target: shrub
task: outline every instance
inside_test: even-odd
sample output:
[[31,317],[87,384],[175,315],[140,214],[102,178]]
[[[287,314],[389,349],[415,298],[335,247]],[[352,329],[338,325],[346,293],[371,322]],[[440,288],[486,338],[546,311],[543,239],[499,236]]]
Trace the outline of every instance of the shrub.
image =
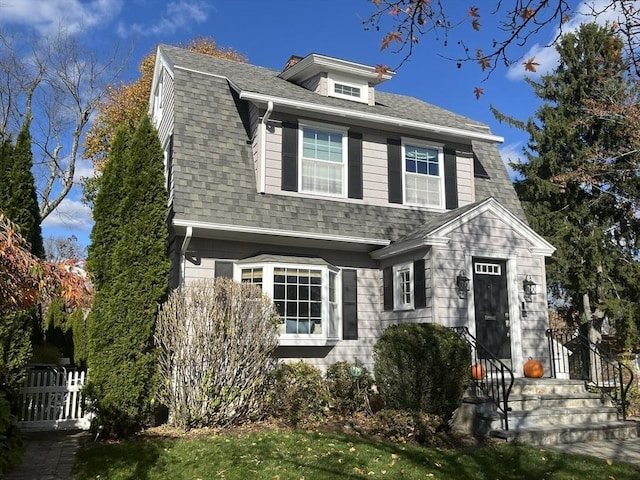
[[0,473],[4,473],[16,466],[22,463],[23,451],[22,441],[19,430],[14,424],[12,420],[11,409],[9,402],[5,397],[4,393],[0,392]]
[[384,399],[387,408],[427,413],[442,416],[447,422],[460,404],[469,377],[470,349],[467,343],[452,330],[437,324],[401,324],[388,327],[374,347],[374,369],[377,387]]
[[303,362],[296,363],[280,363],[273,372],[269,401],[270,413],[290,426],[309,425],[325,421],[328,414],[331,397],[325,381],[320,370],[313,366]]
[[172,292],[158,316],[155,338],[160,351],[161,400],[169,409],[173,424],[185,429],[206,426],[223,426],[251,419],[262,413],[269,375],[274,366],[272,354],[277,346],[278,338],[274,319],[275,313],[272,302],[254,285],[236,283],[229,279],[219,278],[214,281],[209,280],[191,283],[179,290]]
[[363,368],[361,377],[356,378],[350,373],[350,369],[357,365],[350,362],[337,362],[328,367],[326,373],[327,386],[332,399],[332,405],[336,413],[340,415],[352,415],[357,412],[366,412],[370,411],[369,400],[369,392],[373,384],[373,379],[367,370],[363,367],[358,368]]
[[425,445],[434,443],[434,437],[444,426],[442,418],[440,416],[419,412],[411,412],[404,410],[391,410],[385,409],[374,414],[367,433],[388,439],[393,442],[397,442],[402,443],[411,442]]

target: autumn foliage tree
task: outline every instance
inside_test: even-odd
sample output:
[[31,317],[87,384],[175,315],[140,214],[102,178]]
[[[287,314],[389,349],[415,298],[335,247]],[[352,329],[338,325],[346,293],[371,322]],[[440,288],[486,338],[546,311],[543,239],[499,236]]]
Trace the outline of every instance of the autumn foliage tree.
[[69,309],[87,308],[91,301],[92,291],[89,283],[66,264],[56,264],[43,261],[29,251],[29,245],[19,232],[17,226],[8,219],[0,212],[0,391],[9,391],[14,392],[21,381],[26,363],[29,359],[31,348],[28,327],[19,323],[23,317],[19,313],[37,304],[47,308],[52,298],[60,298]]

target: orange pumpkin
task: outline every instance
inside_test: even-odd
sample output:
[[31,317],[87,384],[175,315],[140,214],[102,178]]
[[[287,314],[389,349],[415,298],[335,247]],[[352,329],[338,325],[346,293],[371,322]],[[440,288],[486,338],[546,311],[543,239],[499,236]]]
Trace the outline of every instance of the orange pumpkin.
[[471,366],[471,376],[473,380],[481,380],[485,378],[486,372],[485,368],[481,364],[477,363]]
[[538,360],[530,358],[524,365],[524,373],[525,377],[530,378],[539,378],[543,377],[544,373],[544,369],[542,363]]

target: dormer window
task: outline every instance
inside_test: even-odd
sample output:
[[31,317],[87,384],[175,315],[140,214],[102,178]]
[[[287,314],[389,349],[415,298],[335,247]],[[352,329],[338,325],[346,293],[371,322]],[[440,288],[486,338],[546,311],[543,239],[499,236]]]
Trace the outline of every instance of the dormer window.
[[349,81],[330,75],[329,78],[329,96],[356,101],[364,103],[368,103],[368,85],[359,82]]
[[361,94],[361,90],[359,87],[355,87],[339,83],[334,83],[334,93],[337,95],[342,95],[344,96],[360,98]]
[[302,86],[321,95],[345,99],[371,105],[375,105],[375,96],[374,89],[376,85],[391,78],[395,73],[390,71],[381,72],[374,67],[316,54],[311,54],[304,57],[292,56],[287,63],[284,70],[279,74],[280,78]]

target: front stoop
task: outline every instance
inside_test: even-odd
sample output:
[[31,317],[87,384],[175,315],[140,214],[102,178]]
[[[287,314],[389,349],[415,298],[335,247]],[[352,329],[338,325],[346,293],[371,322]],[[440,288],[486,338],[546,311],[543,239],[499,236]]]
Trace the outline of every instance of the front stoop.
[[548,445],[610,439],[622,439],[638,437],[640,423],[633,421],[620,421],[616,407],[596,393],[588,392],[583,381],[576,380],[519,378],[515,381],[509,397],[509,430],[505,430],[504,417],[486,397],[474,395],[473,384],[464,399],[463,404],[456,413],[452,425],[454,429],[477,435],[536,445]]

